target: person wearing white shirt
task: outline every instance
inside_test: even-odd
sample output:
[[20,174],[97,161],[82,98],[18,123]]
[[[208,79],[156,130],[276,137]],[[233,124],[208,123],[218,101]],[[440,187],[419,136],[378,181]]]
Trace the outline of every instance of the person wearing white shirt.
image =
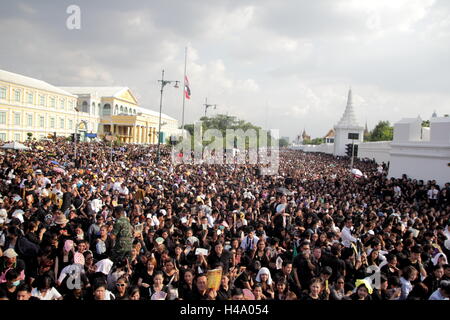
[[428,190],[427,194],[429,202],[431,206],[435,206],[437,203],[438,196],[439,192],[435,186],[431,186],[431,189]]
[[447,226],[443,232],[443,233],[447,238],[447,240],[450,240],[450,220],[448,224],[447,225]]
[[247,236],[242,240],[241,247],[244,251],[253,250],[256,248],[257,243],[259,240],[259,239],[255,234],[253,228],[250,228]]
[[51,285],[52,279],[48,276],[39,276],[35,281],[35,283],[36,287],[32,289],[31,294],[31,295],[40,299],[41,300],[62,300],[62,295],[52,286]]
[[129,190],[123,182],[118,189],[117,189],[121,195],[125,195],[125,196],[129,194]]
[[400,279],[401,285],[401,295],[399,299],[402,300],[406,300],[409,294],[413,288],[412,282],[416,279],[418,275],[418,271],[413,267],[411,266],[406,267],[406,268],[404,273]]
[[349,248],[351,245],[351,243],[353,243],[357,242],[358,239],[352,236],[351,232],[353,223],[351,218],[347,218],[345,222],[345,225],[342,230],[341,235],[342,243],[345,247]]
[[439,288],[435,291],[433,292],[429,298],[429,300],[449,300],[450,294],[450,281],[446,280],[442,280],[440,283]]

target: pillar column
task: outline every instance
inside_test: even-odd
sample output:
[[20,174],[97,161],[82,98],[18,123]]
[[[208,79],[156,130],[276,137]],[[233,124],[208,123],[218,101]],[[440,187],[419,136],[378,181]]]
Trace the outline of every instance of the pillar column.
[[132,128],[132,142],[135,143],[136,143],[137,128],[138,127],[134,126]]
[[136,143],[141,143],[141,128],[140,126],[136,126]]
[[145,130],[145,143],[148,144],[149,142],[149,130],[148,126],[146,126],[144,132]]

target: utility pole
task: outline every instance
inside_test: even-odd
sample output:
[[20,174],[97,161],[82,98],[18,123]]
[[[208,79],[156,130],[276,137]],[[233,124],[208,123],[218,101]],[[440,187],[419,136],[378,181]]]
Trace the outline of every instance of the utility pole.
[[157,151],[157,162],[159,165],[160,159],[160,153],[161,135],[161,129],[162,109],[163,93],[164,87],[168,84],[175,83],[174,87],[178,89],[178,85],[179,81],[172,81],[164,80],[164,70],[162,70],[162,76],[161,80],[157,80],[161,83],[160,96],[160,101],[159,120],[158,140]]
[[207,109],[211,107],[214,107],[215,110],[217,106],[216,104],[208,104],[207,102],[207,98],[205,98],[205,105],[204,103],[205,111],[205,118],[207,115]]

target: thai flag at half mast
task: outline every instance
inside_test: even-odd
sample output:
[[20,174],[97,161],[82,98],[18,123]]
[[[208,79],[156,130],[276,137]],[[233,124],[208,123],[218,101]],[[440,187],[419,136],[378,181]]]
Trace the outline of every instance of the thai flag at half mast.
[[190,92],[189,82],[187,76],[185,76],[185,80],[184,87],[185,95],[186,99],[190,99],[191,91]]

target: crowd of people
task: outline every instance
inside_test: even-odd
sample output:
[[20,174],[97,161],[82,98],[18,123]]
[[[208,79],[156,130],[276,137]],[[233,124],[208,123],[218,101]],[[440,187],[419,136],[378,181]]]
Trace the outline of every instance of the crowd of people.
[[[254,164],[172,164],[170,147],[162,146],[161,161],[157,163],[156,147],[128,144],[112,148],[100,142],[78,143],[76,159],[73,144],[60,140],[54,141],[29,142],[30,151],[6,151],[0,157],[0,300],[7,300],[256,300],[450,300],[450,266],[447,259],[450,249],[450,183],[440,186],[433,181],[417,181],[406,176],[396,179],[388,178],[386,166],[370,161],[355,161],[354,167],[364,173],[360,178],[350,172],[348,159],[287,149],[280,150],[279,172],[275,175],[262,175]],[[209,276],[211,270],[221,270],[220,287],[212,288]]]

